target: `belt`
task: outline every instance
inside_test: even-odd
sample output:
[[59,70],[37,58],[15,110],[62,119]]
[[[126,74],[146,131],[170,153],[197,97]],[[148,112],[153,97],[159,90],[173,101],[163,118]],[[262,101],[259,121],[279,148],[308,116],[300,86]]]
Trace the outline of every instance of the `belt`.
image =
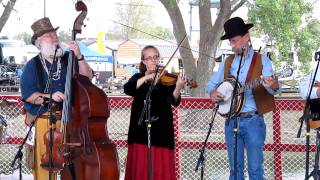
[[[56,117],[56,120],[61,120],[62,112],[60,111],[54,111],[56,112],[52,112],[52,115]],[[46,112],[42,114],[38,117],[44,119],[49,119],[50,115],[50,113],[48,112]]]
[[245,112],[241,113],[236,117],[245,118],[250,118],[254,115],[257,115],[259,113],[256,111],[253,111],[249,112]]

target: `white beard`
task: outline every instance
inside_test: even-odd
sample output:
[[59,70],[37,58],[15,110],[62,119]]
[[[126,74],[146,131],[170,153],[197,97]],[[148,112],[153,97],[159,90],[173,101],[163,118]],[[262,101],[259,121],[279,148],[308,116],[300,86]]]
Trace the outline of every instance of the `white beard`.
[[[62,57],[63,53],[64,53],[63,50],[59,44],[53,44],[43,43],[42,45],[41,43],[40,50],[41,52],[44,56],[51,57],[53,58],[55,54],[56,56],[57,57]],[[56,51],[56,55],[55,53]]]

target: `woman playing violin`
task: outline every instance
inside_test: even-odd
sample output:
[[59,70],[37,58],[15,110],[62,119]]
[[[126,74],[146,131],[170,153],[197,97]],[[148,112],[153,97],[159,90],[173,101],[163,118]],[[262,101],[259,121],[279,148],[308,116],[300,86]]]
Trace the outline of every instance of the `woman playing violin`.
[[[137,125],[144,106],[144,102],[150,86],[155,74],[162,74],[155,72],[156,68],[159,63],[160,54],[157,48],[151,45],[144,47],[141,53],[140,72],[132,76],[124,86],[124,92],[128,95],[132,96],[133,98],[128,136],[128,151],[126,169],[125,180],[148,180],[148,157],[147,134],[147,128],[144,122],[140,125]],[[152,166],[152,179],[157,180],[175,180],[176,176],[174,170],[174,140],[173,119],[172,106],[178,106],[181,100],[180,91],[184,86],[186,82],[185,77],[179,75],[175,84],[169,86],[158,83],[159,75],[156,79],[155,86],[151,94],[151,104],[150,113],[156,120],[152,122],[151,133]]]

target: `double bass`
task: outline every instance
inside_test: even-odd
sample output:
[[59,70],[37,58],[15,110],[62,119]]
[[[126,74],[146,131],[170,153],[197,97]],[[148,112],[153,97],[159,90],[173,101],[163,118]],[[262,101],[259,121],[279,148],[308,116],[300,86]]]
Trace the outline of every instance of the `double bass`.
[[[65,97],[62,114],[61,130],[63,137],[63,152],[65,160],[65,165],[61,172],[61,180],[119,180],[119,165],[117,152],[115,146],[108,137],[107,124],[107,120],[110,114],[107,96],[103,91],[91,83],[88,77],[81,75],[76,72],[77,66],[77,62],[75,62],[73,53],[71,50],[68,62],[65,90]],[[75,6],[77,11],[82,11],[75,20],[72,35],[74,41],[75,39],[76,33],[81,33],[81,27],[86,16],[87,12],[87,7],[82,1],[78,1]]]

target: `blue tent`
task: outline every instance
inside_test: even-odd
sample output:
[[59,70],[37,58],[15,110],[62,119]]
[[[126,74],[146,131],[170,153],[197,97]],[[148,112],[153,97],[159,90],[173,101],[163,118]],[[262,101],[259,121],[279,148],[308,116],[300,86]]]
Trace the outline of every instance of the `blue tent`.
[[113,60],[112,56],[107,55],[103,55],[95,51],[90,49],[82,42],[79,42],[78,40],[78,45],[82,54],[83,54],[87,62],[105,62],[112,63],[113,61]]

